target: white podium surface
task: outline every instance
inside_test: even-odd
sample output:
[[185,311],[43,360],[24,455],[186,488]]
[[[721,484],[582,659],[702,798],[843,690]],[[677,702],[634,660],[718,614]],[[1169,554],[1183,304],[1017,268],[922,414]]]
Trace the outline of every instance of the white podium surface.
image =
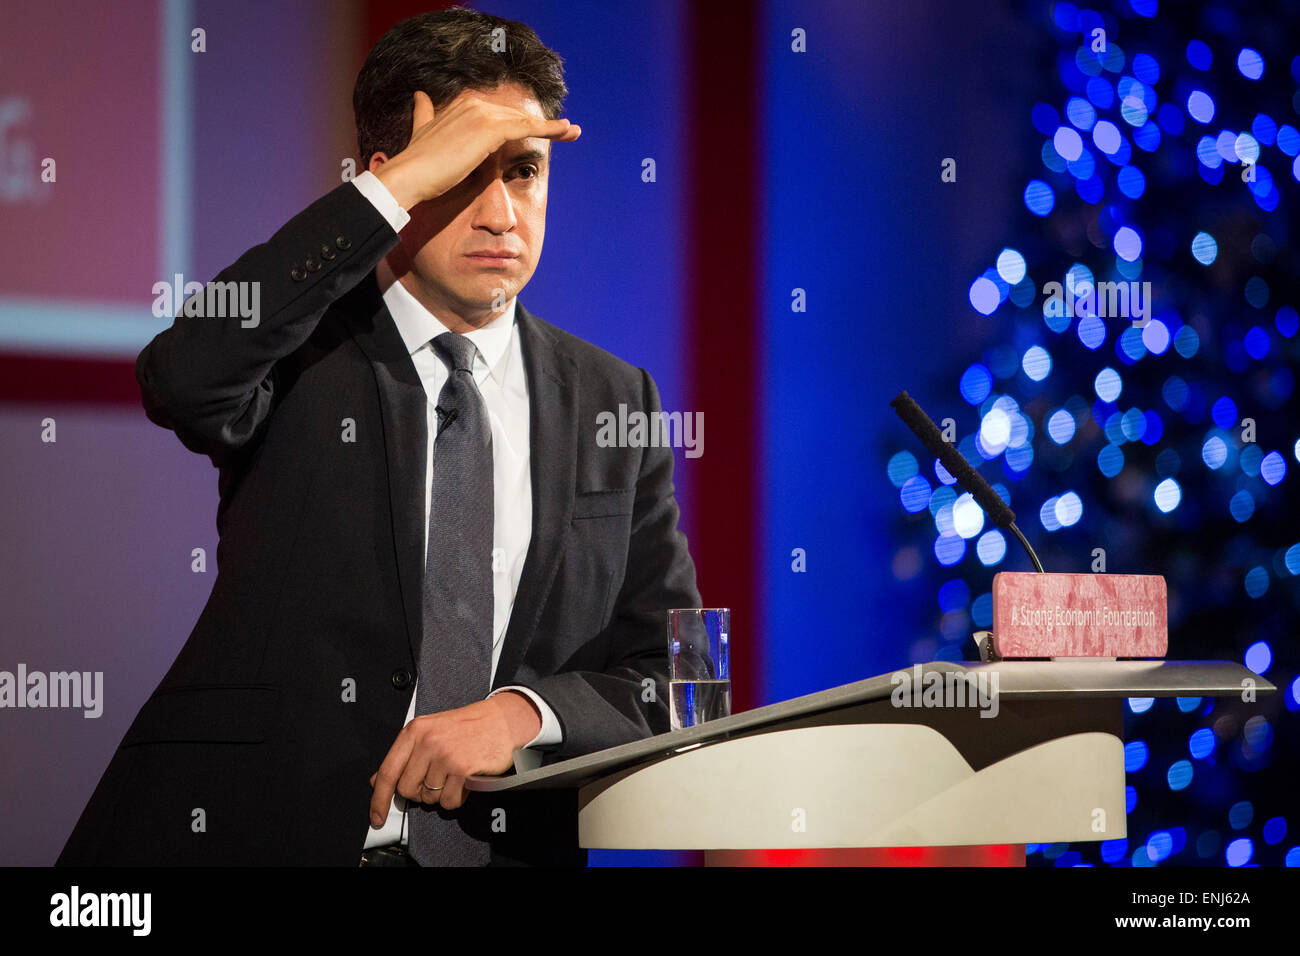
[[470,790],[487,791],[564,787],[578,789],[579,843],[588,848],[657,849],[758,849],[842,847],[938,846],[1107,840],[1126,836],[1122,702],[1129,697],[1207,696],[1248,698],[1277,690],[1271,683],[1236,663],[1160,661],[1003,661],[987,663],[936,662],[919,666],[924,682],[997,681],[996,717],[982,716],[980,706],[900,707],[893,699],[897,674],[917,675],[912,667],[510,776],[469,778]]

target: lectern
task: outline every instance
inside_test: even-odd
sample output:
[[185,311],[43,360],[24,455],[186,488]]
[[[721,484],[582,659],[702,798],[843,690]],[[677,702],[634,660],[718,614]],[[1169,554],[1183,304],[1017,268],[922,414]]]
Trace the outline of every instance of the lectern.
[[[1239,664],[1223,661],[1060,661],[934,662],[860,681],[514,775],[470,778],[469,789],[486,792],[543,788],[577,788],[580,846],[611,849],[744,849],[951,846],[1098,841],[1126,837],[1123,707],[1124,698],[1231,696],[1247,707],[1275,686]],[[946,691],[962,687],[993,689],[992,704],[972,691],[962,700]],[[901,693],[905,673],[908,684],[945,688],[937,694]]]

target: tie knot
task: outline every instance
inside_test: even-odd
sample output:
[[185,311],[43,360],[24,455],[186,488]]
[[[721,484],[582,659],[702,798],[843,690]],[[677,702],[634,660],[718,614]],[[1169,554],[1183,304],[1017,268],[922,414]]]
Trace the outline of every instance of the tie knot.
[[451,332],[445,332],[434,338],[431,344],[435,352],[451,372],[463,370],[472,372],[472,363],[476,348],[472,341],[462,335]]

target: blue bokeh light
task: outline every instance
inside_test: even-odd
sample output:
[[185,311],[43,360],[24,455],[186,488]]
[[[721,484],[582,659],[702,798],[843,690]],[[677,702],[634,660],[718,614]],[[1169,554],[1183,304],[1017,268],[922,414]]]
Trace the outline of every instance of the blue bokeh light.
[[1079,521],[1083,513],[1083,503],[1078,494],[1072,491],[1068,491],[1057,498],[1054,506],[1056,520],[1061,527],[1071,527]]
[[1253,842],[1248,838],[1240,838],[1231,842],[1225,850],[1225,858],[1228,865],[1234,867],[1244,866],[1253,858]]
[[1077,334],[1082,344],[1093,351],[1105,342],[1105,327],[1103,321],[1095,315],[1090,315],[1080,318],[1077,328]]
[[934,547],[934,554],[939,563],[945,567],[955,565],[964,557],[966,549],[965,540],[956,534],[946,534],[937,536]]
[[1097,123],[1092,131],[1093,142],[1099,150],[1108,155],[1113,155],[1119,152],[1123,139],[1119,130],[1113,123],[1104,120]]
[[1040,522],[1045,530],[1049,532],[1054,532],[1060,530],[1061,526],[1056,514],[1055,508],[1058,498],[1054,496],[1045,501],[1040,508],[1039,515]]
[[1255,325],[1244,336],[1243,346],[1248,354],[1257,361],[1264,359],[1267,355],[1271,344],[1267,330]]
[[1250,569],[1247,573],[1244,580],[1244,586],[1247,593],[1251,598],[1256,599],[1261,597],[1267,592],[1269,585],[1269,578],[1268,573],[1263,567],[1257,566]]
[[1255,673],[1263,676],[1272,664],[1272,651],[1267,641],[1260,640],[1254,643],[1248,648],[1244,656],[1245,666]]
[[1177,508],[1181,500],[1181,488],[1177,481],[1172,478],[1166,478],[1157,485],[1153,494],[1153,499],[1156,506],[1162,513],[1168,513]]
[[1187,100],[1186,106],[1188,114],[1194,119],[1203,124],[1211,123],[1215,114],[1215,105],[1213,99],[1205,92],[1199,89],[1191,92]]
[[901,489],[907,480],[918,473],[918,463],[914,456],[908,451],[900,451],[891,457],[887,466],[887,472],[889,479],[894,486]]
[[998,256],[996,266],[998,274],[1009,284],[1014,286],[1021,282],[1026,276],[1026,263],[1022,254],[1013,249],[1005,248]]
[[1130,165],[1124,165],[1117,175],[1117,185],[1121,192],[1130,199],[1139,199],[1146,190],[1146,182],[1144,174],[1137,167]]
[[1187,44],[1186,51],[1186,57],[1190,65],[1199,71],[1208,71],[1211,65],[1213,57],[1210,48],[1203,41],[1194,39]]
[[1078,96],[1073,96],[1066,103],[1066,115],[1070,123],[1080,130],[1089,131],[1096,122],[1096,111],[1093,105],[1087,100]]
[[1055,205],[1055,192],[1049,184],[1040,179],[1034,179],[1029,181],[1024,190],[1023,199],[1026,208],[1036,216],[1044,217],[1051,213]]
[[1191,244],[1191,251],[1196,260],[1203,265],[1211,265],[1217,257],[1218,251],[1217,242],[1209,233],[1202,231],[1195,236]]
[[1114,443],[1104,446],[1099,452],[1097,458],[1097,465],[1102,474],[1108,478],[1112,478],[1119,474],[1123,468],[1125,460],[1122,449]]
[[993,380],[992,374],[986,366],[977,362],[969,366],[963,373],[959,382],[959,391],[963,399],[972,406],[977,406],[985,400],[992,390]]
[[1198,729],[1191,734],[1188,745],[1189,752],[1194,759],[1204,759],[1212,754],[1215,748],[1216,740],[1212,729],[1205,727]]
[[1068,126],[1063,125],[1056,130],[1053,136],[1053,145],[1059,155],[1069,162],[1079,159],[1083,152],[1083,145],[1081,137],[1077,131]]
[[1149,747],[1144,741],[1136,740],[1125,744],[1124,748],[1126,773],[1137,773],[1146,766],[1149,756]]
[[1290,124],[1284,124],[1278,128],[1275,141],[1279,150],[1286,155],[1293,156],[1300,154],[1300,130]]
[[1210,470],[1218,470],[1226,463],[1228,455],[1228,448],[1222,438],[1217,435],[1212,435],[1205,440],[1202,446],[1201,452],[1202,460]]
[[1260,476],[1269,486],[1275,486],[1283,480],[1286,474],[1287,468],[1285,459],[1280,452],[1273,450],[1264,456],[1260,464]]
[[1186,359],[1193,357],[1199,349],[1200,343],[1199,334],[1189,325],[1183,325],[1174,336],[1174,347],[1180,356]]
[[1141,256],[1143,244],[1140,234],[1130,226],[1124,226],[1116,232],[1113,243],[1116,254],[1121,258],[1127,261],[1132,262]]
[[1242,800],[1233,804],[1228,810],[1228,821],[1231,828],[1235,830],[1240,830],[1249,826],[1254,816],[1254,806],[1249,800]]
[[1262,56],[1257,50],[1248,47],[1242,49],[1239,53],[1236,62],[1240,74],[1250,80],[1258,80],[1263,76],[1264,64]]
[[1034,345],[1025,352],[1022,362],[1022,367],[1026,375],[1035,382],[1040,382],[1049,375],[1052,367],[1052,360],[1050,355],[1042,346]]
[[1098,397],[1105,402],[1113,402],[1117,400],[1122,391],[1122,382],[1119,375],[1113,368],[1105,367],[1094,378],[1094,388]]
[[1222,396],[1212,405],[1211,418],[1218,427],[1226,430],[1236,426],[1238,419],[1238,410],[1235,402],[1228,396]]
[[931,485],[925,477],[918,475],[914,475],[906,480],[900,489],[900,500],[903,507],[908,513],[917,513],[926,509],[931,497]]
[[1280,334],[1287,338],[1293,337],[1300,328],[1300,313],[1290,306],[1283,306],[1278,309],[1275,318],[1275,326]]
[[972,283],[969,292],[969,299],[973,307],[982,314],[989,315],[996,310],[1001,301],[1001,294],[997,285],[989,278],[981,276]]
[[1172,850],[1173,842],[1171,835],[1166,831],[1154,831],[1149,837],[1145,845],[1147,859],[1152,863],[1157,863],[1167,858]]
[[1164,353],[1170,345],[1171,337],[1168,327],[1158,319],[1151,319],[1141,331],[1142,344],[1153,354],[1159,355]]
[[1006,542],[1001,532],[995,529],[991,529],[980,536],[976,546],[976,553],[979,560],[986,567],[997,565],[1004,559],[1007,548]]
[[1058,445],[1065,445],[1073,438],[1076,431],[1076,426],[1074,418],[1065,408],[1055,410],[1049,417],[1047,424],[1047,432],[1054,443]]

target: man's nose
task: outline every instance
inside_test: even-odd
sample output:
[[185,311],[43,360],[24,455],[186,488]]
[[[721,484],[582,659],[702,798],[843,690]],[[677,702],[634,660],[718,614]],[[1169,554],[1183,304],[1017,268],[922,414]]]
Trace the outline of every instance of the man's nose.
[[478,197],[475,204],[473,226],[485,228],[496,233],[503,233],[513,228],[517,222],[513,207],[513,202],[503,179],[498,177],[491,180]]

